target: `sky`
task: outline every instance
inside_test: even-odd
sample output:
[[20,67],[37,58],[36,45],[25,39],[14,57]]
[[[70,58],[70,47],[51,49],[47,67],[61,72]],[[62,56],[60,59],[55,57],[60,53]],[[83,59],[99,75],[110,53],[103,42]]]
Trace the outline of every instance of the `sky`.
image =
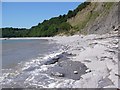
[[53,17],[54,17],[65,14],[70,10],[74,10],[80,3],[81,2],[2,2],[2,27],[6,27],[23,28],[29,28],[36,25],[46,19],[47,20]]

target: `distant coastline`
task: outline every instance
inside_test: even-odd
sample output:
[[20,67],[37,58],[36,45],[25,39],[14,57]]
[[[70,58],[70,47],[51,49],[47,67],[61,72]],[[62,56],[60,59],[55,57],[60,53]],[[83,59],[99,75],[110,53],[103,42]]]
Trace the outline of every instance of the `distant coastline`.
[[49,40],[53,38],[51,37],[22,37],[24,38],[21,37],[17,38],[19,37],[15,38],[0,38],[0,40],[12,40],[25,39],[48,39]]

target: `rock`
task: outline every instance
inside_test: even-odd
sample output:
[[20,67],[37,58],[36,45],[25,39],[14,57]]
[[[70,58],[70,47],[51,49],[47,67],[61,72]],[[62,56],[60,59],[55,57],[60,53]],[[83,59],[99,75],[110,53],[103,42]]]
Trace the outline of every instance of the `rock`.
[[78,71],[74,71],[74,74],[78,74]]
[[56,64],[54,63],[58,62],[58,58],[50,60],[49,60],[44,63],[45,65]]
[[111,53],[116,54],[116,52],[112,50],[104,50]]
[[64,74],[62,73],[56,72],[52,72],[51,75],[59,77],[64,77]]
[[[87,69],[88,68],[84,65],[86,64],[84,64],[79,61],[64,60],[60,62],[55,65],[54,66],[54,67],[48,69],[48,71],[46,71],[48,75],[52,76],[50,75],[54,76],[57,74],[54,72],[59,72],[63,74],[64,74],[64,78],[76,80],[80,80],[81,76],[82,75],[87,73],[85,72]],[[50,73],[53,72],[52,74]],[[77,74],[74,74],[75,73]]]
[[88,69],[87,71],[86,69],[86,73],[88,73],[92,71]]
[[92,61],[88,60],[84,60],[84,62],[86,62],[90,63]]
[[119,41],[117,40],[111,41],[115,44],[119,44]]
[[114,75],[117,76],[120,78],[120,75],[116,74]]
[[91,43],[88,45],[95,45],[99,43],[96,42],[95,43]]
[[27,72],[32,71],[36,69],[36,67],[30,67],[25,69],[23,70],[25,71],[29,71]]
[[115,26],[113,24],[112,29],[115,29]]
[[48,60],[43,64],[47,65],[54,64],[57,62],[58,62],[58,60],[62,57],[59,56],[57,56]]
[[114,29],[114,31],[118,31],[120,29],[116,28],[118,29]]
[[99,80],[98,84],[98,88],[102,88],[108,86],[113,85],[113,83],[110,79],[106,77],[107,78],[105,78],[101,80]]
[[53,57],[47,58],[49,59],[45,61],[44,64],[47,65],[54,64],[60,60],[58,59],[61,59],[65,57],[66,52],[62,52],[62,53],[57,55]]

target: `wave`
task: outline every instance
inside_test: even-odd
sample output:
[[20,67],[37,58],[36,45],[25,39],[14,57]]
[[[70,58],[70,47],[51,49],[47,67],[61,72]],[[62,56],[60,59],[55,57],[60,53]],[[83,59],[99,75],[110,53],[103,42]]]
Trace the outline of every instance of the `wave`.
[[63,57],[65,53],[65,51],[61,50],[57,51],[55,51],[52,53],[48,55],[46,55],[43,57],[38,57],[40,58],[29,60],[31,61],[23,62],[19,63],[19,66],[16,67],[18,68],[13,70],[11,69],[4,69],[2,70],[3,72],[2,76],[0,78],[0,83],[2,84],[3,88],[12,88],[10,87],[19,88],[34,87],[45,87],[51,83],[55,82],[55,79],[51,77],[47,74],[46,73],[46,72],[49,68],[54,67],[55,64],[58,60],[59,59]]

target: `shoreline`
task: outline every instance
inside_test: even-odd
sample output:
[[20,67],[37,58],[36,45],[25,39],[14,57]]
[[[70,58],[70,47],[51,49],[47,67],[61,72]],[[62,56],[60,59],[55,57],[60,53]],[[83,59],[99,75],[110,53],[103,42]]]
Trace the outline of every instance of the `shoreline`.
[[22,40],[27,39],[48,39],[48,40],[53,38],[51,37],[18,37],[20,38],[16,37],[18,38],[0,38],[0,40],[15,40],[24,39]]
[[[23,72],[28,71],[30,72],[30,74],[27,79],[26,77],[27,84],[33,85],[31,87],[35,85],[39,87],[39,85],[37,82],[33,82],[39,80],[40,84],[41,82],[40,86],[44,86],[46,88],[67,88],[65,87],[72,88],[118,88],[118,79],[119,79],[117,75],[118,75],[118,56],[117,58],[118,52],[118,32],[111,32],[106,34],[100,35],[95,35],[95,34],[83,36],[84,35],[79,36],[79,35],[68,36],[64,36],[46,37],[48,38],[64,47],[63,51],[61,48],[60,48],[63,52],[56,54],[55,53],[48,55],[42,60],[45,60],[45,64],[41,65],[39,61],[39,59],[33,61],[29,63],[27,63],[28,67],[27,65],[23,70]],[[48,81],[49,83],[46,85],[43,84],[45,79],[37,78],[40,77],[44,73],[42,72],[47,72],[46,76],[45,74],[45,78],[49,78]],[[81,74],[80,79],[73,75],[78,75]],[[81,76],[82,69],[84,67],[85,68],[83,73]],[[55,76],[53,79],[53,76],[52,78],[50,73]],[[35,68],[36,65],[37,69],[33,69]],[[82,67],[82,68],[78,66],[84,66]],[[41,39],[42,38],[38,38],[36,39]],[[44,39],[47,39],[45,38],[41,37]],[[18,38],[16,39],[20,39],[22,38]],[[32,39],[31,38],[28,38],[28,39]],[[26,76],[26,73],[22,73],[25,74]],[[33,39],[35,39],[36,38],[32,38]],[[60,69],[64,68],[63,69],[63,70]],[[23,77],[23,76],[24,75],[20,76]],[[44,76],[42,76],[43,78],[44,78]],[[76,68],[78,69],[73,69]],[[66,70],[65,72],[63,71]],[[72,79],[74,78],[75,80]],[[79,61],[79,65],[78,63]],[[67,68],[66,66],[67,64]],[[65,73],[65,77],[64,75]]]
[[[100,35],[96,34],[86,35],[87,36],[80,35],[82,36],[76,35],[71,36],[65,37],[67,36],[59,37],[53,37],[53,41],[54,40],[58,43],[62,45],[66,46],[66,52],[76,56],[70,58],[71,61],[77,61],[82,63],[89,68],[85,71],[88,73],[82,75],[81,77],[82,79],[76,81],[71,85],[69,85],[69,87],[76,88],[119,88],[118,81],[119,81],[119,77],[116,75],[119,75],[118,70],[118,41],[118,31],[113,31],[106,34]],[[52,87],[57,87],[57,86],[61,87],[65,87],[64,84],[65,83],[57,84],[57,83]],[[71,82],[70,80],[69,84]]]

